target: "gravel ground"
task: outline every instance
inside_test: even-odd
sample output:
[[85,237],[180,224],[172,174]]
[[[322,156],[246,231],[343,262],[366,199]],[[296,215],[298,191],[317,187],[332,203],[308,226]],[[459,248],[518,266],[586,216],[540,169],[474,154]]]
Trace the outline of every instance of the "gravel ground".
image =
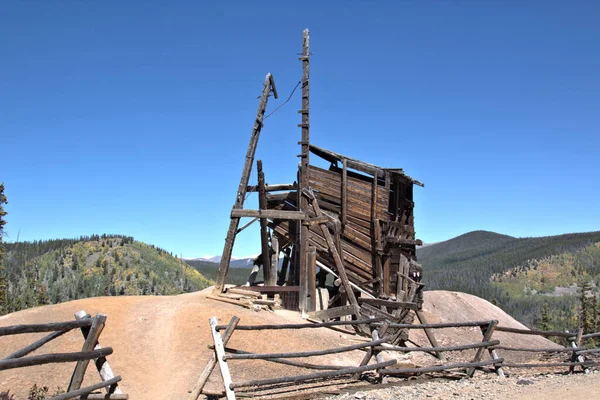
[[384,400],[401,399],[405,400],[428,399],[488,399],[497,400],[504,399],[519,400],[542,399],[559,399],[563,398],[578,399],[600,399],[600,371],[595,371],[589,374],[565,375],[557,375],[553,374],[532,376],[513,376],[501,379],[493,375],[478,376],[473,379],[463,379],[455,381],[446,380],[426,381],[417,381],[408,386],[396,387],[345,394],[327,398],[331,400],[351,399],[364,400]]

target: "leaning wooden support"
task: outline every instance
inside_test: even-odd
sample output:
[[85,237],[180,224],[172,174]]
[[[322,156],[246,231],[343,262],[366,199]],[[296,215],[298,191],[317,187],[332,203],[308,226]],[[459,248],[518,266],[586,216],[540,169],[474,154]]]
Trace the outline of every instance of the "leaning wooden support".
[[[245,201],[251,170],[262,126],[269,95],[273,91],[274,97],[277,98],[274,82],[272,75],[269,72],[266,76],[255,120],[253,127],[242,173],[233,209],[242,209]],[[240,218],[232,216],[226,237],[222,256],[213,293],[220,294],[223,290],[228,271],[237,230],[238,230]],[[260,217],[256,215],[253,217]]]
[[[424,331],[430,343],[433,347],[437,347],[439,346],[434,334],[433,333],[429,328],[424,328]],[[426,319],[424,315],[421,311],[417,309],[415,312],[418,319],[421,324],[425,324],[427,323]],[[441,351],[436,350],[435,353],[436,357],[441,360],[443,359],[443,356]]]
[[298,358],[334,354],[342,353],[374,346],[388,342],[389,338],[386,337],[381,339],[375,340],[365,343],[361,343],[353,345],[337,348],[313,351],[300,352],[290,353],[292,352],[284,353],[273,353],[257,354],[253,353],[245,354],[228,354],[223,357],[224,360],[231,360],[235,359],[239,360],[246,359],[258,359],[263,360],[277,358]]
[[434,329],[448,328],[465,327],[471,327],[488,326],[491,321],[471,321],[467,322],[458,322],[440,323],[418,324],[390,324],[389,326],[390,328],[409,329],[423,329],[427,328]]
[[253,210],[233,209],[231,213],[231,218],[250,217],[254,217],[271,219],[292,220],[302,220],[306,219],[306,214],[300,211],[267,210]]
[[[264,280],[267,286],[270,286],[271,273],[270,264],[271,264],[269,252],[269,247],[268,243],[269,239],[267,227],[267,217],[260,217],[260,228],[261,256]],[[265,180],[262,165],[262,160],[258,160],[257,163],[258,183],[259,191],[259,210],[266,210],[267,206],[266,193],[264,188],[265,184]]]
[[268,379],[260,380],[253,380],[234,383],[229,386],[234,389],[246,387],[254,387],[272,385],[286,383],[299,383],[319,379],[324,379],[347,375],[352,375],[354,374],[372,370],[380,370],[380,373],[386,370],[382,368],[397,364],[397,360],[390,360],[383,363],[374,364],[365,366],[334,371],[327,371],[304,375],[292,376]]
[[[122,379],[121,376],[116,376],[109,380],[104,381],[99,383],[75,390],[69,391],[66,393],[55,396],[48,400],[65,400],[75,398],[80,396],[85,395],[93,391],[111,386],[118,383]],[[111,399],[110,396],[105,395],[103,398]]]
[[224,384],[226,396],[228,400],[235,400],[235,394],[231,386],[232,381],[229,369],[227,363],[224,359],[225,354],[223,341],[221,336],[215,328],[218,322],[216,317],[211,317],[209,321],[215,349],[216,356],[220,367],[220,369]]
[[[215,367],[217,363],[217,357],[215,352],[213,352],[205,368],[200,376],[189,397],[188,396],[188,400],[197,400],[201,393],[208,379]],[[233,316],[230,321],[222,337],[223,345],[226,346],[240,320],[238,316]]]
[[19,350],[5,357],[4,360],[22,357],[36,350],[44,345],[50,341],[59,337],[67,332],[69,332],[65,330],[61,331],[56,331],[40,339],[26,347]]
[[98,350],[83,352],[59,353],[38,355],[36,356],[24,357],[16,359],[0,360],[0,371],[4,370],[29,366],[40,365],[52,363],[60,363],[94,359],[100,357],[109,355],[113,353],[113,349],[109,347]]
[[[282,364],[301,368],[321,370],[339,370],[343,369],[352,368],[351,366],[327,365],[322,365],[300,362],[277,358],[270,358],[264,360],[264,361]],[[226,348],[226,351],[235,354],[253,354],[253,353],[235,349]]]

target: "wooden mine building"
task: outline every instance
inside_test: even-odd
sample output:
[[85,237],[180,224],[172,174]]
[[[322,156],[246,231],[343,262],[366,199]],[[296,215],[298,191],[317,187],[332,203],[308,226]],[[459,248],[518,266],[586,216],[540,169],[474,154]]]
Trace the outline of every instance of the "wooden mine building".
[[[309,35],[306,30],[303,37],[302,70],[302,99],[300,111],[301,150],[298,174],[293,183],[273,185],[266,184],[261,160],[257,160],[258,180],[257,185],[249,185],[249,178],[268,100],[271,94],[277,99],[277,93],[272,75],[267,73],[230,222],[213,297],[234,303],[243,301],[245,296],[261,304],[271,304],[281,298],[284,307],[298,310],[312,318],[326,320],[344,317],[361,318],[385,317],[393,321],[412,322],[415,313],[420,319],[422,269],[416,261],[415,249],[421,242],[415,238],[413,188],[422,184],[407,175],[400,168],[384,168],[348,157],[310,143],[310,81],[309,77],[310,61]],[[255,221],[260,221],[261,253],[246,286],[225,290],[225,283],[236,235]],[[244,201],[249,191],[259,193],[259,210],[244,210]],[[310,164],[310,157],[317,157],[330,163],[328,170]],[[255,282],[256,274],[263,267],[264,282]],[[240,227],[240,218],[253,218],[249,222]],[[268,295],[267,299],[257,299],[259,293]]]

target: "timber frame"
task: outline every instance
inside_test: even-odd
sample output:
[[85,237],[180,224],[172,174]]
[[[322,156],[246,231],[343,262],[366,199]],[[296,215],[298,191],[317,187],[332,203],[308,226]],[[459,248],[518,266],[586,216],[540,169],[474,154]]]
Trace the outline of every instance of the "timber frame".
[[[239,185],[212,298],[248,306],[255,304],[275,304],[282,299],[284,308],[299,310],[306,317],[325,321],[338,318],[362,318],[385,317],[396,323],[412,323],[414,316],[422,317],[422,268],[416,261],[416,246],[423,243],[415,237],[413,187],[424,185],[407,175],[400,168],[383,168],[316,146],[310,142],[310,60],[309,31],[303,32],[302,70],[301,123],[300,160],[296,181],[289,184],[266,184],[261,160],[257,160],[258,181],[256,185],[249,185],[249,179],[270,93],[277,98],[273,76],[269,73],[266,77]],[[255,260],[253,270],[245,287],[224,290],[236,235],[255,221],[260,221],[261,253]],[[252,192],[258,193],[259,210],[243,209],[245,197]],[[390,329],[391,343],[401,343],[408,339],[406,331]],[[331,164],[327,170],[310,163],[311,155]],[[264,282],[256,282],[256,276],[262,266]],[[240,228],[240,218],[254,218]],[[363,334],[371,335],[370,331],[362,327]],[[245,297],[240,291],[256,295]]]

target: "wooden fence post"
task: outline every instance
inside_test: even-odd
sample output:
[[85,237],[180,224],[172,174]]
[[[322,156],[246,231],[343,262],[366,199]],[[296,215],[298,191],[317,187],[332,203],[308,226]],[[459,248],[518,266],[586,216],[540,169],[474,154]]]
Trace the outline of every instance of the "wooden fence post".
[[224,344],[221,336],[215,328],[218,324],[217,318],[212,316],[209,320],[210,326],[215,348],[216,356],[220,367],[221,373],[223,379],[226,396],[228,400],[235,400],[235,394],[230,385],[231,385],[232,381],[228,365],[224,358],[225,353]]
[[[95,365],[100,377],[104,381],[112,380],[115,376],[108,362],[105,357],[100,357],[95,360]],[[110,386],[106,388],[107,393],[112,394],[123,394],[122,390],[119,388],[118,383],[115,383]],[[91,317],[86,311],[82,310],[74,314],[76,320],[81,320],[86,319]],[[90,331],[91,327],[86,326],[81,328],[81,331],[86,341]],[[97,338],[94,349],[101,349],[102,347],[98,342]],[[104,316],[104,323],[106,320],[106,316]]]
[[[483,342],[487,342],[491,341],[491,339],[498,323],[498,320],[491,320],[484,334]],[[471,363],[476,363],[480,361],[487,347],[478,348],[476,354]],[[470,378],[472,378],[475,372],[475,367],[469,368],[467,373]]]
[[[92,351],[95,347],[98,341],[98,339],[105,325],[106,315],[98,314],[94,318],[94,320],[85,337],[85,341],[81,351],[84,352]],[[77,363],[71,378],[71,380],[67,390],[69,392],[80,389],[89,361],[90,360],[82,360]]]

